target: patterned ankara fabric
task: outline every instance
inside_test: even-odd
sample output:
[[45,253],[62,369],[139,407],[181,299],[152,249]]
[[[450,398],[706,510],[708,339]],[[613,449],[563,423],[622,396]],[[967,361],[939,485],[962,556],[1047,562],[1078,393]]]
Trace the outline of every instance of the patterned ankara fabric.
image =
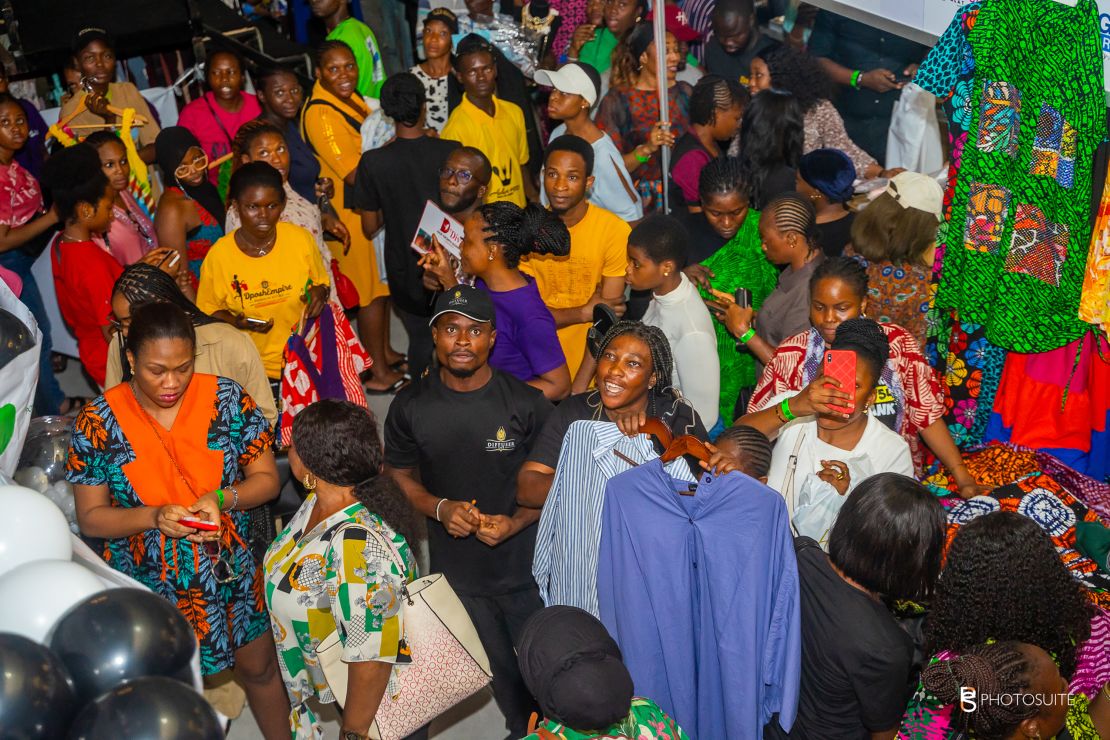
[[[701,263],[715,273],[710,282],[714,289],[733,295],[739,286],[751,290],[752,306],[758,312],[767,296],[775,289],[779,272],[766,258],[762,251],[758,228],[760,213],[751,208],[733,239]],[[756,360],[750,352],[737,350],[736,340],[721,321],[714,319],[717,342],[717,349],[720,360],[720,388],[719,417],[728,427],[733,423],[738,399],[742,391],[753,388],[758,378]],[[703,299],[712,300],[713,296],[703,290],[701,294]]]
[[946,227],[938,236],[938,245],[946,246],[936,299],[937,308],[958,310],[961,321],[984,325],[986,339],[1009,350],[1040,353],[1078,338],[1088,327],[1076,317],[1090,235],[1089,212],[1093,155],[1105,129],[1097,8],[1094,0],[1080,0],[1074,9],[1059,3],[1032,3],[1021,0],[985,0],[962,7],[918,72],[915,81],[944,100],[949,113],[952,159],[946,195]]
[[1107,181],[1104,185],[1093,230],[1079,308],[1079,319],[1099,325],[1103,332],[1110,332],[1110,172],[1108,172]]
[[[967,735],[952,725],[955,704],[944,705],[934,696],[925,690],[919,678],[915,692],[908,704],[898,736],[899,740],[965,740]],[[1099,736],[1092,723],[1089,710],[1089,700],[1082,690],[1076,689],[1074,679],[1070,688],[1074,692],[1070,700],[1064,725],[1073,740],[1099,740]],[[930,664],[956,657],[956,652],[944,651],[930,659]]]
[[[144,584],[157,594],[174,604],[192,627],[200,645],[201,672],[207,676],[234,666],[234,652],[265,633],[268,627],[261,572],[250,549],[242,542],[248,527],[247,511],[224,512],[225,533],[218,555],[188,540],[168,538],[155,527],[130,536],[103,540],[102,557],[112,567]],[[241,471],[271,448],[271,428],[254,401],[234,380],[196,373],[173,428],[159,433],[163,444],[179,453],[203,446],[213,454],[203,459],[189,453],[188,474],[196,483],[216,481],[224,488],[242,480]],[[135,448],[152,449],[141,433],[130,440],[123,427],[143,429],[144,421],[119,417],[103,394],[86,405],[77,417],[67,461],[66,480],[76,485],[107,486],[113,507],[134,508],[156,503],[177,485],[179,474],[166,457],[137,455]]]

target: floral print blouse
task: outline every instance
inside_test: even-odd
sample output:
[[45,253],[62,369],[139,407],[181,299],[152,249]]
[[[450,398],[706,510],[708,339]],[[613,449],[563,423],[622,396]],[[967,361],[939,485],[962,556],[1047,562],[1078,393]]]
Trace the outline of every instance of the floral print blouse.
[[[333,632],[339,630],[345,662],[378,661],[395,664],[388,691],[394,691],[398,666],[411,661],[405,641],[404,614],[401,608],[402,586],[417,577],[416,560],[406,540],[358,502],[336,512],[305,532],[317,499],[311,493],[286,527],[268,549],[264,562],[265,595],[283,679],[291,702],[290,727],[293,740],[324,738],[323,729],[307,701],[316,697],[322,704],[335,702],[315,652],[320,643]],[[367,528],[383,534],[405,565],[403,574],[398,568],[395,554],[384,550]]]
[[686,733],[657,705],[649,699],[634,696],[628,716],[602,731],[577,731],[551,720],[540,721],[533,733],[526,736],[524,740],[690,740]]

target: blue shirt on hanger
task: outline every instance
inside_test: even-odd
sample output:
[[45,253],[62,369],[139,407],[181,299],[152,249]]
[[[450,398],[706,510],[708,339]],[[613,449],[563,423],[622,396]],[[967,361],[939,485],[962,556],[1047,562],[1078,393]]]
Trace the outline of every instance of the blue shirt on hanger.
[[788,729],[796,716],[801,668],[801,646],[798,571],[788,517],[781,495],[740,472],[718,477],[704,474],[693,496],[682,495],[691,485],[670,476],[656,459],[611,478],[605,492],[597,582],[599,616],[619,645],[634,682],[636,695],[652,698],[694,738],[745,740],[761,737],[763,726],[778,712],[780,725]]

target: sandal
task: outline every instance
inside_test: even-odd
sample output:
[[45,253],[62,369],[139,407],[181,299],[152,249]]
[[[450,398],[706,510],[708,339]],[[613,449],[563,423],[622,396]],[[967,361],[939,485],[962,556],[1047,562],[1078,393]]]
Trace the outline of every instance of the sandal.
[[407,375],[409,370],[409,359],[407,355],[401,355],[402,358],[388,366],[393,370]]
[[411,376],[405,374],[389,387],[385,389],[373,389],[363,385],[365,392],[369,395],[391,395],[396,393],[403,389],[412,382]]

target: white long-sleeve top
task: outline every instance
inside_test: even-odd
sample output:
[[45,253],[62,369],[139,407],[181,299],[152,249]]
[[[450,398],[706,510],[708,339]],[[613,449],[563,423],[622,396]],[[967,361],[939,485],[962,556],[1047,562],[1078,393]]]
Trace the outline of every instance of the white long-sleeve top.
[[643,317],[643,323],[656,326],[662,330],[670,344],[675,364],[672,382],[692,404],[708,431],[717,424],[719,414],[720,368],[715,331],[710,313],[694,285],[683,273],[680,285],[674,290],[664,295],[655,294]]

